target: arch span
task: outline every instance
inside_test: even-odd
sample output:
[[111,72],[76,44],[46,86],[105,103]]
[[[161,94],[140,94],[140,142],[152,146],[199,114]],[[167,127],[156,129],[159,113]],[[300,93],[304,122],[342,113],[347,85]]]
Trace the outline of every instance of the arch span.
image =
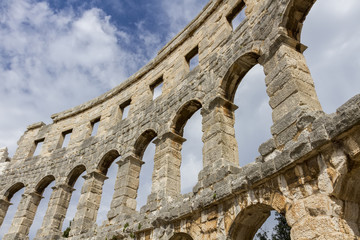
[[222,90],[222,95],[228,100],[232,102],[233,102],[238,85],[249,70],[259,62],[257,60],[259,56],[257,54],[250,52],[239,57],[229,68],[225,76],[222,80],[220,84],[221,92]]
[[230,228],[229,233],[229,239],[234,240],[252,240],[258,230],[263,224],[270,215],[270,211],[275,210],[271,206],[264,204],[256,204],[248,207],[244,209],[237,215]]
[[42,195],[45,189],[49,184],[55,180],[55,177],[52,175],[47,175],[46,177],[42,178],[36,186],[35,189],[36,192],[41,195],[41,193]]
[[66,183],[70,186],[73,187],[75,183],[81,174],[86,171],[86,167],[85,166],[81,164],[82,165],[79,165],[72,169],[68,176]]
[[173,131],[181,136],[183,136],[183,131],[187,121],[191,118],[192,115],[202,107],[202,104],[197,100],[191,100],[186,103],[178,110],[174,119],[173,120],[171,128],[173,129]]
[[283,19],[281,23],[281,26],[286,28],[288,36],[298,41],[300,41],[301,37],[301,32],[303,24],[304,20],[305,22],[306,17],[314,4],[315,4],[316,0],[292,0],[290,4],[288,4],[288,6],[283,17]]
[[14,194],[26,186],[21,182],[18,182],[13,185],[6,191],[4,195],[7,201],[10,201]]
[[110,150],[102,157],[98,165],[97,169],[101,171],[104,175],[106,175],[109,168],[110,167],[114,160],[120,156],[119,152],[116,150]]
[[148,145],[157,135],[157,134],[154,130],[150,129],[145,131],[144,131],[137,139],[134,146],[134,151],[135,155],[141,159]]

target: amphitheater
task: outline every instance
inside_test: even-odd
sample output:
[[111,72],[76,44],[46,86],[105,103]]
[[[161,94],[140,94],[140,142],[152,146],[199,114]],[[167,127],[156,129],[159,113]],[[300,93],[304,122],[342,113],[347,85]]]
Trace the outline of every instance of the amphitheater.
[[[3,240],[28,239],[29,230],[44,190],[51,182],[55,182],[42,226],[37,232],[35,239],[63,239],[61,230],[75,182],[81,174],[86,173],[77,209],[68,239],[137,239],[141,240],[158,239],[185,240],[196,239],[251,240],[273,209],[282,213],[291,227],[291,238],[296,240],[315,239],[360,239],[359,226],[360,185],[355,184],[360,178],[360,95],[356,95],[331,114],[325,114],[318,100],[313,81],[302,53],[306,48],[300,41],[302,25],[315,0],[210,0],[198,16],[164,47],[160,51],[156,57],[126,81],[97,98],[71,109],[51,116],[53,123],[46,125],[41,122],[30,125],[18,142],[18,147],[13,157],[9,158],[6,149],[0,150],[0,224],[4,221],[12,196],[21,189],[25,189],[10,228]],[[238,150],[234,127],[234,111],[238,108],[233,102],[237,87],[248,71],[258,63],[264,68],[266,89],[272,114],[271,138],[259,146],[260,157],[244,167],[239,167]],[[203,167],[192,193],[180,194],[180,172],[183,131],[188,119],[199,109],[202,117]],[[136,211],[136,200],[143,154],[148,144],[153,141],[156,145],[151,193],[140,211]],[[108,167],[119,157],[115,189],[106,222],[99,226],[95,224]],[[232,26],[232,21],[243,10],[246,17],[235,30]],[[190,71],[189,62],[197,54],[199,58],[199,65]],[[162,83],[162,94],[153,100],[154,88]],[[97,136],[90,136],[95,123],[99,123]],[[64,138],[71,133],[69,145],[62,148]],[[126,106],[130,109],[127,118],[121,119]],[[42,146],[40,155],[33,155],[40,142]]]

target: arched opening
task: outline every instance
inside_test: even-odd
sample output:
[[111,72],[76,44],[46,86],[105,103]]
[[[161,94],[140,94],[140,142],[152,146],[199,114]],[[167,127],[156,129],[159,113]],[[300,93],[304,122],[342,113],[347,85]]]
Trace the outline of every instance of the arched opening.
[[254,240],[268,240],[272,239],[291,240],[290,232],[291,230],[290,226],[287,223],[286,219],[284,215],[274,210],[272,210],[269,217],[268,218],[258,230],[253,239]]
[[246,208],[239,213],[236,217],[231,226],[228,235],[231,240],[248,240],[257,239],[256,234],[268,219],[269,223],[267,224],[269,225],[266,230],[271,230],[275,224],[273,217],[269,218],[270,215],[274,216],[274,214],[271,214],[271,211],[274,211],[272,207],[264,204],[257,204]]
[[172,240],[193,240],[193,239],[189,234],[183,233],[176,233],[169,239]]
[[136,157],[142,159],[145,151],[149,144],[157,135],[155,131],[150,129],[151,130],[147,130],[141,134],[139,138],[137,140],[134,147]]
[[187,122],[192,116],[193,114],[199,110],[202,106],[200,102],[196,100],[191,100],[182,106],[177,113],[176,116],[173,121],[172,128],[177,135],[183,136],[184,130],[184,128]]
[[49,185],[51,183],[55,180],[55,177],[53,175],[49,175],[45,177],[36,185],[35,189],[36,193],[40,194],[40,195],[44,193],[44,191]]
[[65,217],[61,227],[61,232],[65,232],[65,236],[68,236],[68,232],[70,231],[71,226],[71,222],[74,218],[79,201],[81,193],[81,188],[84,184],[84,180],[83,176],[85,176],[86,172],[86,167],[83,165],[77,165],[69,174],[66,182],[68,186],[72,187],[75,190],[70,193],[71,195],[69,201],[69,205],[66,211]]
[[117,150],[112,150],[107,153],[103,157],[100,162],[97,169],[101,171],[105,175],[107,176],[107,180],[105,180],[102,190],[101,199],[96,221],[97,224],[100,225],[107,219],[107,213],[109,212],[111,203],[114,193],[116,178],[118,170],[118,166],[115,162],[120,158],[120,156]]
[[181,189],[181,193],[184,194],[192,191],[193,186],[197,183],[197,178],[198,174],[202,168],[202,151],[203,147],[202,136],[202,118],[199,110],[200,110],[202,106],[200,102],[196,100],[191,100],[182,106],[177,113],[173,121],[172,128],[175,133],[187,140],[182,144],[181,149],[181,162],[180,169]]
[[234,99],[234,104],[238,106],[238,108],[235,112],[235,137],[238,144],[239,163],[241,167],[254,161],[259,156],[258,147],[272,137],[270,129],[272,124],[272,111],[269,105],[269,98],[266,93],[265,76],[261,65],[257,64],[249,70],[238,85]]
[[[0,202],[0,215],[1,219],[0,226],[0,239],[2,239],[9,229],[13,218],[16,212],[18,206],[20,202],[22,196],[24,192],[24,184],[20,182],[18,182],[12,186],[5,192],[4,197],[5,202]],[[8,203],[12,203],[9,206]]]
[[263,143],[272,137],[270,130],[272,123],[272,111],[269,105],[269,98],[266,92],[265,75],[262,66],[257,63],[258,55],[254,53],[248,53],[238,58],[229,69],[221,84],[222,94],[227,100],[238,106],[238,107],[234,114],[235,122],[234,126],[235,130],[235,138],[238,145],[238,156],[240,167],[255,161],[256,157],[259,156],[258,147]]
[[227,72],[220,86],[223,92],[223,95],[228,101],[233,102],[234,100],[235,94],[239,84],[250,69],[258,63],[257,61],[258,55],[254,53],[248,53],[238,58],[232,65]]
[[24,188],[24,184],[20,182],[17,183],[12,186],[6,191],[4,195],[6,200],[9,201],[11,200],[14,195],[15,194],[20,190],[23,188]]
[[144,162],[140,169],[139,175],[139,182],[137,190],[136,203],[137,203],[136,208],[138,210],[147,203],[147,197],[151,192],[152,182],[152,178],[154,167],[155,145],[150,143],[155,139],[157,135],[155,131],[150,129],[143,132],[137,140],[135,144],[135,154],[138,159]]
[[290,4],[284,15],[283,21],[281,24],[281,26],[286,28],[287,30],[288,36],[296,40],[300,41],[301,34],[303,23],[308,13],[315,2],[315,0],[311,1],[303,0],[295,0]]
[[36,205],[36,209],[35,216],[31,224],[31,226],[29,232],[29,238],[32,239],[35,237],[37,231],[41,228],[43,221],[45,215],[48,208],[51,194],[53,190],[52,188],[54,187],[55,183],[55,178],[53,175],[49,175],[45,177],[36,185],[35,190],[36,194],[37,194],[43,197],[38,201],[40,202],[34,201],[34,205]]
[[111,166],[115,159],[116,159],[120,156],[117,150],[111,150],[103,156],[103,157],[99,163],[97,169],[101,171],[104,175],[106,175],[110,166]]
[[80,176],[86,171],[86,167],[83,165],[78,165],[70,172],[68,177],[67,180],[67,184],[72,187],[74,187],[75,184]]

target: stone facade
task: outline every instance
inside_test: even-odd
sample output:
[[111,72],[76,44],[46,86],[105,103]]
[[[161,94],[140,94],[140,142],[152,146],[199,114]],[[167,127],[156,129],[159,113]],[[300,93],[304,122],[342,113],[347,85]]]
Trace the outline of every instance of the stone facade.
[[[359,239],[359,212],[360,188],[356,183],[360,176],[360,95],[353,97],[333,114],[327,115],[322,110],[316,94],[313,81],[302,52],[307,48],[300,43],[301,27],[315,0],[211,0],[197,17],[180,33],[163,48],[153,60],[122,84],[97,98],[77,107],[52,116],[53,124],[36,123],[30,126],[19,141],[15,155],[9,160],[6,149],[0,149],[0,223],[2,223],[13,195],[21,188],[25,190],[10,229],[3,239],[26,239],[44,190],[52,181],[56,181],[42,227],[38,230],[36,239],[62,239],[61,227],[67,210],[75,181],[85,171],[85,179],[69,239],[168,239],[175,240],[188,239],[251,240],[273,209],[285,215],[291,230],[291,239]],[[259,147],[260,157],[240,169],[234,127],[234,96],[238,85],[247,72],[256,64],[263,66],[269,103],[272,109],[273,124],[271,128],[272,138]],[[200,109],[202,114],[203,166],[192,193],[180,195],[180,171],[183,128],[193,113]],[[153,139],[156,146],[151,193],[145,206],[136,212],[136,199],[143,152]],[[95,224],[107,168],[119,156],[117,178],[108,219],[101,227]],[[232,28],[231,21],[239,11],[245,9],[246,17],[236,29]],[[163,80],[162,94],[153,100],[153,85]],[[188,60],[196,53],[199,57],[199,65],[190,71]],[[97,136],[91,136],[93,122],[100,120]],[[61,147],[65,135],[72,133],[68,147]],[[129,116],[122,120],[123,108],[129,104]],[[35,148],[42,141],[41,154],[34,156]]]

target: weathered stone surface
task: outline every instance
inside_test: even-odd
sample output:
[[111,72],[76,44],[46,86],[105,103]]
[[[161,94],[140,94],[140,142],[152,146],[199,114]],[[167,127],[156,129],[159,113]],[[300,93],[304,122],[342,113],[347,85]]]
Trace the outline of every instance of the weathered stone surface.
[[8,156],[8,150],[5,146],[4,148],[0,148],[0,163],[1,163],[5,162],[10,161],[10,160]]
[[261,155],[264,156],[268,155],[270,153],[274,150],[275,150],[276,147],[274,139],[269,139],[269,140],[262,144],[260,146],[258,150]]
[[[299,42],[302,23],[315,1],[286,0],[282,1],[248,0],[211,0],[198,16],[180,33],[163,48],[156,57],[125,82],[106,93],[77,107],[52,115],[53,123],[46,125],[41,122],[30,125],[18,142],[19,146],[11,160],[5,147],[0,149],[0,224],[4,220],[13,195],[24,186],[25,191],[9,232],[2,239],[26,239],[45,187],[52,181],[56,182],[42,226],[37,233],[36,239],[62,239],[61,229],[76,179],[85,171],[85,181],[70,234],[72,240],[83,239],[138,239],[142,240],[217,239],[251,239],[272,209],[284,213],[291,228],[291,239],[359,239],[360,159],[360,95],[356,95],[333,113],[328,115],[322,112],[310,73],[302,52],[307,48]],[[233,102],[237,87],[249,69],[259,62],[264,68],[266,86],[273,117],[272,138],[258,147],[260,155],[253,163],[240,167],[234,125],[236,107]],[[180,194],[181,175],[180,170],[184,128],[189,118],[200,108],[202,117],[203,165],[192,193]],[[152,140],[156,145],[151,193],[140,211],[136,210],[140,173],[145,148]],[[114,160],[118,168],[108,219],[98,227],[95,223],[107,170]],[[231,19],[246,6],[246,17],[236,30],[232,28]],[[199,66],[190,71],[187,59],[196,50],[199,55]],[[163,82],[162,94],[153,100],[152,89],[160,78]],[[100,119],[98,133],[91,137],[93,122]],[[69,146],[62,146],[65,134],[71,134]],[[32,156],[41,141],[43,145],[39,156]],[[131,107],[127,118],[123,119],[124,106]]]

